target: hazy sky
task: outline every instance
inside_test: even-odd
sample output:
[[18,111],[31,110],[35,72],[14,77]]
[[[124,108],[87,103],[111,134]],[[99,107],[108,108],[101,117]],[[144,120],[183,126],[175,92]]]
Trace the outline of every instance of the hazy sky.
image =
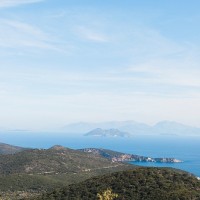
[[172,120],[200,127],[200,0],[128,0],[124,1],[120,0],[0,0],[0,127],[38,129],[59,127],[71,122],[84,121],[134,120],[152,124],[162,120]]

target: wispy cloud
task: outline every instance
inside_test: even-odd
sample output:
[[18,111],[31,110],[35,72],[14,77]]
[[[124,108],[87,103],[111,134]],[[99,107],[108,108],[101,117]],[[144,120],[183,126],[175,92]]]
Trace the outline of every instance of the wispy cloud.
[[[199,98],[200,84],[198,80],[198,73],[193,81],[192,77],[195,72],[188,77],[187,78],[188,71],[178,75],[176,71],[168,71],[160,76],[152,74],[148,77],[135,75],[133,70],[126,73],[120,72],[115,74],[109,73],[98,73],[70,72],[62,70],[33,69],[23,70],[15,69],[9,70],[5,69],[1,71],[0,77],[2,88],[1,87],[2,93],[15,94],[24,94],[23,93],[36,95],[63,94],[79,94],[83,92],[90,93],[101,93],[103,92],[121,96],[121,95],[140,96],[142,95],[148,98],[153,96],[169,98],[176,98],[178,97],[183,99],[194,98]],[[148,74],[148,71],[144,72]],[[173,77],[170,79],[170,75]]]
[[176,60],[165,59],[161,60],[150,60],[139,65],[136,65],[130,68],[130,71],[134,73],[143,73],[148,74],[148,79],[151,79],[152,83],[163,84],[171,84],[182,86],[189,86],[200,87],[200,82],[199,78],[200,74],[200,70],[192,67],[191,66],[195,63],[187,61],[187,59],[180,60]]
[[76,34],[80,36],[81,38],[92,41],[97,42],[108,42],[108,37],[104,34],[90,28],[88,28],[83,26],[79,26],[81,27],[77,27],[76,30]]
[[62,18],[66,16],[66,11],[61,11],[53,13],[52,13],[48,15],[47,14],[47,18],[53,19],[57,19]]
[[9,7],[18,6],[24,4],[39,3],[37,2],[45,1],[43,0],[1,0],[0,3],[0,8]]
[[50,34],[46,33],[39,28],[35,26],[23,22],[12,20],[4,19],[0,19],[0,47],[3,48],[7,48],[16,49],[16,48],[21,51],[27,50],[28,47],[29,51],[31,46],[33,51],[35,49],[33,48],[51,50],[55,51],[64,52],[64,49],[57,44],[55,43],[57,42]]
[[[130,71],[130,76],[135,74],[139,77],[138,81],[142,81],[152,86],[153,89],[155,85],[165,85],[177,87],[185,87],[188,91],[188,87],[194,87],[198,88],[199,93],[200,84],[199,75],[200,77],[199,61],[200,63],[199,55],[200,49],[196,46],[186,42],[185,41],[179,42],[167,37],[159,31],[155,29],[146,27],[137,27],[136,25],[135,30],[130,31],[128,36],[130,43],[126,46],[128,46],[127,51],[123,51],[132,56],[130,63],[132,62],[128,68],[129,73]],[[141,73],[143,75],[140,78]]]

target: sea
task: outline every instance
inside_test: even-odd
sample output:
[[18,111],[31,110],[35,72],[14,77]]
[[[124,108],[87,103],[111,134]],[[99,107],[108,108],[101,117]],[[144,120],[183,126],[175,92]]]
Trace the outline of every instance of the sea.
[[200,136],[188,136],[166,135],[137,135],[130,137],[93,137],[70,133],[51,132],[40,133],[42,132],[18,131],[13,132],[0,132],[0,142],[24,147],[39,148],[49,148],[54,145],[61,145],[70,148],[74,149],[89,148],[101,148],[108,149],[125,153],[135,154],[144,156],[155,157],[169,157],[178,159],[184,161],[181,163],[163,163],[141,162],[131,162],[129,163],[142,166],[155,167],[170,167],[179,169],[184,170],[193,174],[198,177],[200,177]]

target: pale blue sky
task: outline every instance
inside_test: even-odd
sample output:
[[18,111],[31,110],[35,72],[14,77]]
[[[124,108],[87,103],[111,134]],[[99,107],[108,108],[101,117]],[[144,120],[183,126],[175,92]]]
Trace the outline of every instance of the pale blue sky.
[[161,120],[172,120],[195,126],[200,126],[200,4],[200,0],[151,0],[129,0],[123,1],[117,0],[0,0],[0,127],[13,128],[42,129],[59,127],[71,122],[84,121],[133,120],[153,124]]

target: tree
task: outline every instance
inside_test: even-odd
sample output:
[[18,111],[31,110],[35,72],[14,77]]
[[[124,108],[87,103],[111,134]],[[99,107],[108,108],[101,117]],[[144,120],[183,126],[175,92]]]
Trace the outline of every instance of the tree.
[[112,200],[118,197],[118,194],[112,193],[112,190],[110,189],[108,189],[106,190],[100,194],[98,192],[97,196],[99,200]]

